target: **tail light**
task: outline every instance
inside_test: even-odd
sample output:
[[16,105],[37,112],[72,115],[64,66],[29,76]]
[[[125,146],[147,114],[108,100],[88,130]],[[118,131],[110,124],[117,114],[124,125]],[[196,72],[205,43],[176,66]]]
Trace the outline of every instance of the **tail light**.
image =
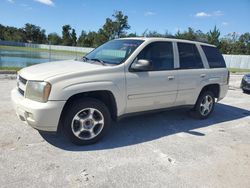
[[228,69],[227,80],[227,84],[229,84],[230,75],[230,71]]

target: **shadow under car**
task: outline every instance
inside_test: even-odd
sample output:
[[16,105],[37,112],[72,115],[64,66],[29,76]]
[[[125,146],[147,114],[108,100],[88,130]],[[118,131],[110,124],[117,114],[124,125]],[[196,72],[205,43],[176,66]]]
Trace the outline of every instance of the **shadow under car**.
[[93,145],[82,146],[77,146],[69,142],[61,133],[55,134],[51,134],[40,132],[41,135],[46,141],[54,146],[64,150],[73,151],[79,151],[102,150],[115,148],[127,146],[141,143],[150,141],[174,134],[183,132],[191,134],[197,136],[205,136],[205,134],[193,130],[200,128],[215,125],[219,123],[230,121],[242,118],[250,115],[250,111],[240,108],[224,104],[217,103],[215,107],[214,111],[208,119],[203,120],[199,120],[190,118],[187,114],[188,110],[184,109],[172,110],[149,114],[137,116],[132,117],[124,119],[119,122],[114,123],[110,128],[108,132],[104,137],[104,138],[97,143]]

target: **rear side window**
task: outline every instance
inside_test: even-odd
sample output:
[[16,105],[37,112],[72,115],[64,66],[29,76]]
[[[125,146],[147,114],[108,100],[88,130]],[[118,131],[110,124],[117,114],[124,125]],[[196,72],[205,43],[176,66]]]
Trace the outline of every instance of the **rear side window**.
[[153,70],[157,71],[158,70],[170,70],[174,69],[174,65],[173,50],[172,42],[153,42],[144,48],[137,57],[138,61],[140,59],[144,59],[152,61],[153,66]]
[[181,69],[197,69],[205,67],[203,65],[203,64],[202,60],[195,44],[183,43],[177,43],[178,47],[179,54],[180,66]]
[[226,67],[226,65],[223,57],[220,53],[218,49],[214,47],[206,46],[203,45],[201,46],[206,56],[208,63],[211,69],[212,68],[222,68]]

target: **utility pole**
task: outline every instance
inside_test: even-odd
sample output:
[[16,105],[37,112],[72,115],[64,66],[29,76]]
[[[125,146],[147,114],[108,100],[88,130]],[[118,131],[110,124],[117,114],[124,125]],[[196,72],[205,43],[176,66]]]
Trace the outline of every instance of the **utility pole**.
[[51,41],[49,41],[49,62],[51,62]]

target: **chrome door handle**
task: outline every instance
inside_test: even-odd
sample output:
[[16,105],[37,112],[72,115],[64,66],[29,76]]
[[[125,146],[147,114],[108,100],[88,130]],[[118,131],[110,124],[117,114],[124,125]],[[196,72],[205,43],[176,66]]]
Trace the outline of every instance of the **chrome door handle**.
[[168,80],[174,80],[175,77],[173,76],[168,76]]
[[207,75],[205,74],[201,74],[200,77],[203,78]]

